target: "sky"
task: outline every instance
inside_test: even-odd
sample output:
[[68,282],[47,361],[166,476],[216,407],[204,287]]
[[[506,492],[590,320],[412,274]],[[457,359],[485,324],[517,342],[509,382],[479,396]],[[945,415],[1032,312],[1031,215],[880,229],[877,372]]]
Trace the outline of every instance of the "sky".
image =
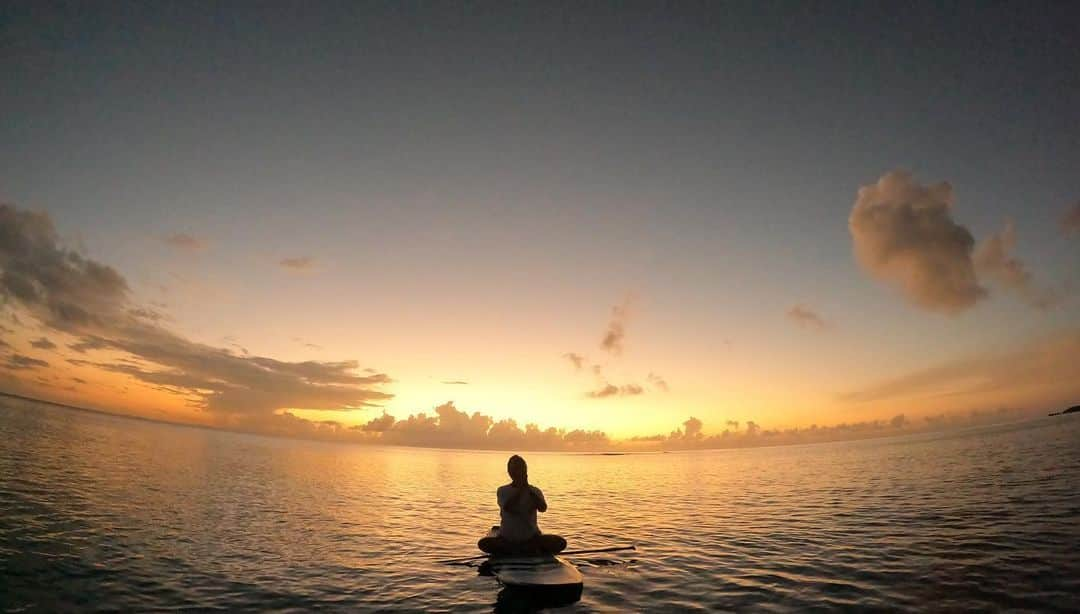
[[766,432],[781,438],[882,434],[1006,415],[1035,415],[1080,402],[1080,48],[1074,44],[1076,8],[1067,3],[921,4],[900,8],[878,3],[572,4],[422,3],[11,3],[0,6],[0,295],[0,390],[69,404],[160,419],[274,433],[420,445],[562,447],[745,441]]

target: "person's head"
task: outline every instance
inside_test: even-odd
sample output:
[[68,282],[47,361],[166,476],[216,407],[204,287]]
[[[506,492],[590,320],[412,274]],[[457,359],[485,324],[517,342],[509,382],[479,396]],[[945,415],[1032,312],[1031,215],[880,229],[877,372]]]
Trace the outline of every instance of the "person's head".
[[527,465],[524,459],[518,455],[514,455],[509,458],[507,465],[507,470],[509,475],[513,482],[521,482],[527,480]]

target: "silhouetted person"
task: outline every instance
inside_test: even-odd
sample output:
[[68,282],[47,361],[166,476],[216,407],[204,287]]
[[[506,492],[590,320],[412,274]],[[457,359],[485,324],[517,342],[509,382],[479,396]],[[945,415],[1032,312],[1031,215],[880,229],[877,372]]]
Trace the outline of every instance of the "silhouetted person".
[[525,553],[557,553],[566,548],[566,541],[561,536],[550,534],[542,534],[537,523],[537,512],[545,513],[548,507],[542,491],[538,488],[528,483],[527,465],[524,459],[516,454],[508,459],[507,468],[512,483],[498,487],[497,494],[501,522],[499,526],[492,528],[490,534],[479,541],[478,546],[484,552],[496,554]]

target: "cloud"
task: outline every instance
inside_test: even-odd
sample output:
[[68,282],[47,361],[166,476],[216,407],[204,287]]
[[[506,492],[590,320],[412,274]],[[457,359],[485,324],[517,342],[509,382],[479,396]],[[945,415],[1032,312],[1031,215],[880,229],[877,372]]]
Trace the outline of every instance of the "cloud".
[[103,349],[107,348],[109,344],[105,340],[98,337],[88,336],[79,340],[77,343],[68,345],[68,348],[79,353],[86,353],[86,351]]
[[45,214],[18,210],[10,205],[0,203],[0,268],[3,272],[0,278],[0,294],[29,310],[46,326],[65,331],[104,325],[107,318],[122,310],[128,299],[127,281],[113,268],[85,258],[73,251],[61,248],[50,218]]
[[728,422],[729,429],[719,434],[705,435],[703,421],[692,416],[679,427],[667,435],[653,435],[631,438],[630,445],[657,445],[663,449],[719,449],[815,443],[884,437],[943,430],[1012,421],[1030,417],[1030,413],[1006,408],[990,411],[975,411],[928,417],[920,422],[909,420],[905,414],[898,414],[887,420],[878,419],[850,423],[846,422],[828,426],[815,425],[783,429],[767,429],[752,421],[747,421],[745,430],[738,430],[738,423]]
[[647,381],[655,388],[663,392],[669,392],[669,386],[664,378],[651,372],[647,376]]
[[849,229],[852,235],[856,259],[867,273],[898,288],[910,302],[923,309],[952,314],[968,309],[987,294],[977,281],[972,255],[974,240],[970,232],[951,218],[951,209],[954,199],[951,186],[946,182],[925,186],[915,183],[910,174],[902,171],[892,171],[884,175],[875,183],[860,188],[849,218]]
[[169,319],[166,315],[154,309],[146,307],[136,307],[128,310],[128,312],[132,317],[148,320],[154,322],[162,321]]
[[644,390],[640,385],[632,384],[617,386],[608,383],[595,390],[586,393],[586,398],[594,398],[598,399],[603,398],[629,396],[634,396],[642,394]]
[[1010,255],[1016,243],[1015,227],[1010,219],[1001,232],[990,236],[980,243],[974,254],[974,261],[978,272],[992,278],[998,283],[1007,289],[1015,292],[1031,305],[1041,309],[1049,308],[1057,302],[1057,297],[1051,292],[1035,288],[1032,282],[1032,276],[1022,261]]
[[34,358],[13,352],[8,358],[6,368],[13,370],[25,370],[50,366],[47,361]]
[[459,380],[450,380],[446,381],[442,381],[442,384],[447,385],[468,385],[469,383],[470,382]]
[[1068,208],[1060,220],[1060,227],[1063,234],[1067,236],[1075,235],[1080,237],[1080,201]]
[[284,269],[296,272],[301,272],[313,270],[315,263],[314,258],[306,257],[299,257],[287,258],[280,260],[278,264]]
[[797,325],[806,328],[818,330],[823,330],[827,328],[826,322],[815,312],[811,309],[800,304],[791,307],[787,312],[786,316]]
[[584,356],[573,352],[569,352],[564,354],[563,353],[563,357],[570,361],[576,370],[581,370],[586,360]]
[[604,398],[619,395],[619,387],[609,384],[605,384],[601,388],[586,393],[586,396],[590,398]]
[[[625,331],[625,323],[629,319],[632,297],[628,294],[621,304],[613,306],[611,310],[611,317],[604,335],[599,345],[603,350],[616,356],[621,355],[624,349]],[[605,366],[594,363],[588,367],[599,387],[584,393],[585,398],[598,399],[642,395],[646,390],[639,384],[633,383],[622,385],[615,385],[608,382],[604,374]],[[561,355],[570,362],[576,371],[580,372],[586,367],[588,360],[584,355],[574,352],[568,352]],[[668,383],[660,376],[651,372],[647,376],[646,381],[652,388],[665,392],[669,390]]]
[[78,352],[104,348],[138,358],[138,367],[128,362],[100,363],[98,367],[123,373],[148,384],[170,386],[216,418],[233,424],[274,421],[287,426],[302,420],[282,418],[278,410],[290,408],[341,410],[375,406],[393,396],[379,389],[392,380],[383,373],[356,374],[356,361],[318,361],[288,362],[260,356],[239,356],[225,349],[191,341],[152,318],[142,317],[138,306],[131,303],[127,281],[115,269],[82,256],[61,246],[49,215],[2,204],[0,208],[0,298],[19,306],[48,328],[81,339],[69,347]]
[[384,412],[381,416],[373,419],[361,426],[361,430],[369,432],[376,432],[381,433],[390,430],[396,421],[393,416]]
[[36,349],[49,350],[55,349],[58,346],[45,337],[41,337],[36,340],[31,341],[30,345]]
[[352,430],[365,434],[369,441],[387,444],[434,447],[516,450],[546,450],[603,449],[610,446],[611,442],[606,434],[600,431],[570,430],[551,428],[543,429],[534,424],[526,424],[523,429],[512,419],[498,420],[478,412],[470,414],[455,407],[453,403],[448,402],[435,408],[434,414],[418,413],[398,421],[388,414],[384,414]]
[[611,310],[611,317],[606,331],[601,339],[600,346],[604,351],[614,355],[621,355],[625,338],[625,326],[629,316],[630,304],[629,297],[624,300],[622,304],[613,306]]
[[667,437],[667,441],[672,442],[696,442],[703,439],[703,421],[692,416],[683,422],[683,428],[672,431]]
[[199,251],[205,247],[205,242],[189,234],[183,233],[176,233],[162,238],[162,241],[169,246],[182,250],[189,251]]
[[861,403],[900,398],[936,397],[957,395],[994,394],[1027,390],[1038,391],[1061,402],[1080,397],[1080,330],[1072,330],[1022,345],[1007,351],[978,355],[929,367],[840,395],[842,401]]

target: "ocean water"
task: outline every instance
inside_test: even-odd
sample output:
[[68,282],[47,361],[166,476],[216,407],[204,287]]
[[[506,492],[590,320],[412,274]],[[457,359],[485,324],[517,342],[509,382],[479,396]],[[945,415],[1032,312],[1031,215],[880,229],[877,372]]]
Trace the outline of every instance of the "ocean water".
[[543,489],[551,506],[540,526],[567,538],[572,549],[636,543],[636,552],[570,556],[586,577],[580,601],[547,604],[506,590],[473,567],[438,564],[437,559],[475,554],[475,540],[498,519],[493,490],[504,481],[505,453],[367,447],[270,438],[124,419],[0,396],[0,608],[6,611],[209,609],[463,611],[527,611],[542,607],[579,611],[829,610],[834,609],[1076,611],[1080,606],[1080,415],[929,436],[805,446],[621,456],[528,453],[531,481]]

